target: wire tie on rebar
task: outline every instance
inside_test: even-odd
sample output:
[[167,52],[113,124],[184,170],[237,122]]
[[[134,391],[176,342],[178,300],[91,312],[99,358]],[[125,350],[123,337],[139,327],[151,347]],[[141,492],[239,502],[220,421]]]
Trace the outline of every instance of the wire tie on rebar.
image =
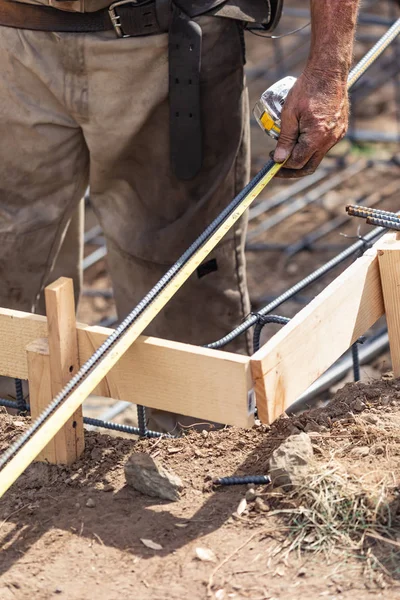
[[289,318],[277,315],[264,315],[258,312],[252,312],[249,314],[257,319],[256,324],[263,326],[270,324],[279,324],[283,325],[287,324],[290,320]]

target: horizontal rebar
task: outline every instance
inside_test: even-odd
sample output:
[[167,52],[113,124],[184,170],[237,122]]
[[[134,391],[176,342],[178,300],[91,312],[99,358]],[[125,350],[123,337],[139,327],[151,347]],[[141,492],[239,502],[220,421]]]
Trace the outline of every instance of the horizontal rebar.
[[346,210],[350,216],[358,216],[363,218],[374,217],[383,218],[387,220],[396,222],[400,222],[400,216],[393,212],[381,210],[376,208],[363,206],[359,205],[347,205]]
[[400,231],[400,220],[399,222],[395,222],[390,220],[377,217],[368,217],[366,221],[367,224],[387,228],[385,229],[390,229],[398,231]]
[[213,480],[213,484],[222,486],[243,485],[250,484],[259,485],[263,485],[271,483],[271,478],[267,475],[256,475],[252,476],[248,476],[234,477],[236,476],[229,477],[225,477]]

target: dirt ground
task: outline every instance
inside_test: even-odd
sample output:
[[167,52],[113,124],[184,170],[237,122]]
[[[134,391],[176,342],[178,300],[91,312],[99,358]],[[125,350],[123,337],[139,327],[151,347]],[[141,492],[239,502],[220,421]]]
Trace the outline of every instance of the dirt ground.
[[[296,598],[335,599],[400,598],[400,512],[398,483],[400,475],[400,383],[385,379],[373,384],[348,384],[328,407],[311,411],[298,417],[282,418],[270,427],[260,426],[253,430],[228,429],[209,433],[193,433],[182,439],[133,441],[89,432],[85,454],[72,468],[34,464],[7,493],[0,506],[0,599],[5,600],[45,600],[58,597],[70,600],[116,600],[127,596],[140,600],[226,599],[285,600]],[[368,525],[363,549],[339,546],[334,554],[286,553],[294,532],[286,529],[285,514],[276,514],[288,507],[275,497],[268,485],[256,489],[260,501],[250,502],[239,517],[237,510],[247,491],[245,486],[213,489],[212,480],[220,476],[266,474],[269,455],[287,436],[303,430],[311,436],[318,469],[322,471],[333,458],[367,490],[376,490],[384,480],[390,490],[382,502],[391,508],[390,538],[384,542],[377,540],[380,531],[373,519]],[[181,477],[185,485],[181,500],[171,503],[144,496],[125,485],[123,466],[129,455],[138,451],[148,452]],[[0,451],[28,426],[29,420],[3,414],[0,420]],[[211,551],[211,562],[198,560],[198,548]],[[150,540],[159,545],[158,551],[148,548],[141,540]]]
[[[400,467],[400,383],[385,376],[382,380],[349,385],[338,392],[329,405],[297,416],[284,416],[270,427],[260,425],[253,430],[229,429],[207,433],[193,433],[179,440],[138,440],[87,432],[85,455],[71,468],[33,464],[0,502],[0,600],[46,600],[60,597],[69,600],[117,600],[124,598],[162,600],[227,600],[365,599],[369,598],[400,599],[400,512],[398,508]],[[363,541],[357,535],[331,553],[307,551],[307,543],[301,553],[289,551],[296,531],[284,511],[295,506],[268,486],[256,488],[258,501],[250,501],[241,515],[237,511],[247,492],[246,486],[218,488],[211,481],[218,476],[266,474],[270,453],[288,436],[305,430],[312,439],[316,464],[322,474],[333,461],[356,481],[367,496],[382,493],[380,502],[387,514],[384,538],[378,517],[367,522]],[[324,164],[334,164],[338,155],[344,157],[348,164],[360,160],[381,160],[254,241],[266,243],[285,243],[297,241],[334,216],[343,215],[343,206],[375,191],[382,193],[379,209],[398,210],[398,194],[384,194],[385,188],[399,180],[399,164],[387,161],[399,151],[395,145],[341,143]],[[370,229],[351,219],[320,241],[326,249],[302,251],[289,258],[281,250],[247,251],[249,286],[254,310],[334,256],[351,238]],[[146,497],[125,485],[124,465],[130,453],[139,451],[148,452],[181,477],[185,486],[180,500],[174,504]],[[248,36],[247,66],[251,105],[267,86],[287,73],[279,64],[279,48],[270,41]],[[398,110],[392,81],[353,109],[353,124],[360,128],[391,132],[398,130]],[[81,322],[95,323],[116,313],[112,299],[83,295],[77,316]],[[29,426],[30,418],[12,417],[4,412],[0,416],[0,453]],[[100,261],[85,272],[85,290],[112,289],[105,261]],[[276,312],[290,317],[340,272],[339,268],[304,292],[305,299],[288,302]],[[252,174],[262,166],[272,147],[263,134],[253,127]],[[390,371],[390,358],[387,352],[361,371],[365,379]],[[99,415],[111,402],[94,397],[85,407],[86,415]],[[369,11],[388,16],[391,3],[364,2]],[[260,199],[271,198],[287,183],[274,182]],[[115,419],[126,424],[136,423],[133,409]],[[281,27],[287,31],[306,22],[287,18]],[[289,72],[296,76],[305,62],[300,55]],[[372,44],[359,41],[355,52],[359,58]],[[385,29],[362,26],[360,32],[381,35]],[[263,342],[278,330],[272,325],[263,329]],[[199,548],[209,550],[210,562],[197,558]],[[262,77],[254,75],[264,61],[270,68]],[[288,54],[294,38],[284,38],[281,46]],[[289,7],[306,6],[306,1],[286,0]],[[86,229],[96,224],[89,207]],[[142,540],[150,540],[162,548],[155,550],[148,547]],[[250,223],[250,233],[262,220],[257,218]],[[94,243],[85,247],[86,255],[97,248]],[[331,393],[317,400],[325,401]]]

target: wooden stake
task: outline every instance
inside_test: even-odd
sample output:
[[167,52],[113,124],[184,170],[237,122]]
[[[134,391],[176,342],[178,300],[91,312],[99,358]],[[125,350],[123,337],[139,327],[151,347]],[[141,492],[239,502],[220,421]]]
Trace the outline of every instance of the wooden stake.
[[[50,373],[50,362],[48,342],[47,338],[42,338],[30,343],[27,347],[27,359],[29,386],[29,396],[30,408],[32,420],[35,420],[48,405],[53,398],[52,393]],[[37,461],[56,463],[56,438],[61,434],[57,434],[47,445],[37,457]]]
[[[79,369],[79,364],[77,334],[75,316],[75,306],[72,280],[64,277],[46,287],[45,292],[46,309],[48,322],[48,339],[51,388],[50,398],[39,401],[40,407],[39,413],[60,391],[64,386]],[[40,454],[41,459],[45,458],[49,462],[54,462],[58,464],[70,464],[76,460],[84,450],[84,441],[82,407],[78,408],[55,437],[55,456],[53,451],[48,453],[44,452]],[[33,407],[34,413],[38,407]],[[30,362],[34,362],[32,356]],[[45,359],[39,359],[44,363]]]
[[389,338],[393,372],[395,377],[400,377],[400,245],[399,234],[387,234],[378,245],[378,256],[384,302],[385,307]]

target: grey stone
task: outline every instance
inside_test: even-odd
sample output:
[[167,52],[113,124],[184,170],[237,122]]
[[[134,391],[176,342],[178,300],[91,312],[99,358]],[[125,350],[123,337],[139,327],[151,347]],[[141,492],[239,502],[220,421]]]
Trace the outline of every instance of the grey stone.
[[304,429],[305,432],[307,433],[311,432],[320,433],[322,430],[322,428],[317,422],[313,421],[309,421],[306,425]]
[[249,488],[246,493],[245,498],[247,502],[252,502],[257,498],[257,494],[255,490],[253,488]]
[[370,414],[366,414],[362,416],[362,420],[367,423],[375,425],[379,423],[379,419],[376,415]]
[[361,447],[357,447],[351,450],[351,455],[357,457],[365,457],[369,455],[370,453],[370,448],[366,446],[359,446]]
[[257,497],[254,502],[254,510],[256,510],[258,512],[268,512],[270,511],[270,507],[262,498],[258,497]]
[[366,404],[359,398],[356,398],[350,405],[350,409],[354,412],[361,412],[366,408]]
[[92,498],[88,498],[88,499],[86,503],[86,507],[93,508],[96,506],[95,502]]
[[278,487],[290,488],[300,483],[304,476],[308,474],[311,460],[313,456],[313,449],[311,439],[306,433],[303,432],[297,435],[288,437],[273,453],[269,461],[269,473],[273,486]]
[[135,453],[130,456],[125,466],[125,476],[127,484],[143,494],[172,501],[177,501],[180,497],[180,492],[183,488],[183,484],[180,478],[174,473],[166,469],[157,461],[149,455],[145,453]]

